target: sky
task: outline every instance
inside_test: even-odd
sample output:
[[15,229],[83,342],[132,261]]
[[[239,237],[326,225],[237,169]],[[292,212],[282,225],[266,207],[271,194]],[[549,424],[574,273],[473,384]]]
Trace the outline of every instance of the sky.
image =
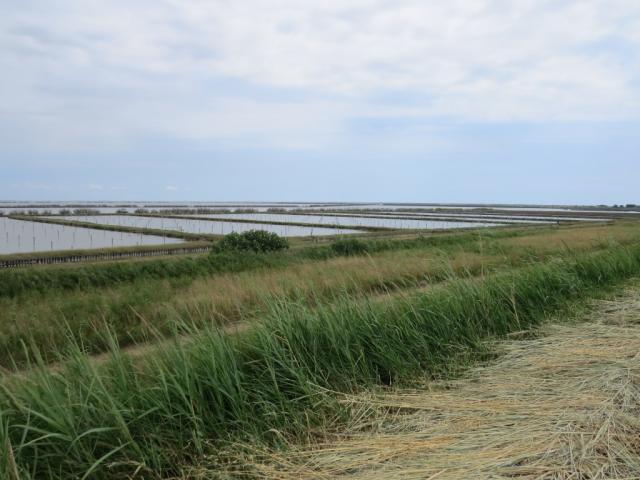
[[451,202],[559,204],[640,203],[640,0],[137,0],[0,0],[0,200],[329,201]]

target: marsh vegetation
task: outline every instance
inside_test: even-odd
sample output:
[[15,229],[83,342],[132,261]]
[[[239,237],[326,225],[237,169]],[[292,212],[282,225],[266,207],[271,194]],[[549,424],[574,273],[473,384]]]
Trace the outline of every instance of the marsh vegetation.
[[619,283],[640,273],[640,224],[619,221],[607,224],[517,227],[431,234],[374,233],[316,243],[282,239],[262,231],[229,237],[209,254],[133,261],[30,268],[0,272],[0,366],[0,443],[6,446],[0,458],[0,471],[8,478],[191,478],[200,467],[215,477],[216,470],[250,475],[238,445],[254,445],[278,451],[308,440],[311,431],[334,429],[348,421],[353,410],[339,396],[391,389],[458,374],[469,366],[492,356],[491,340],[532,329],[551,313],[578,306],[591,297],[611,295]]

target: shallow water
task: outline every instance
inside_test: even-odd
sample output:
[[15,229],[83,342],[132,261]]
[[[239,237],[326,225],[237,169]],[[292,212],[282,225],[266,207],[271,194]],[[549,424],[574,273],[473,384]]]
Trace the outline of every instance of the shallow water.
[[500,225],[500,223],[481,223],[469,221],[452,222],[433,220],[417,220],[401,218],[373,217],[330,215],[297,215],[262,213],[247,213],[243,214],[230,213],[226,214],[194,215],[198,217],[216,219],[216,218],[225,219],[252,220],[318,224],[335,225],[348,228],[354,226],[365,227],[401,229],[424,229],[428,230],[439,229],[453,229],[487,227]]
[[[0,207],[0,212],[1,212],[7,215],[34,215],[29,212],[36,212],[35,215],[40,215],[40,216],[52,214],[58,214],[63,210],[75,210],[72,208],[62,207],[42,208],[40,207],[36,208],[8,207]],[[120,210],[125,210],[133,212],[136,209],[132,208],[102,207],[87,206],[82,208],[103,213],[115,213]]]
[[100,213],[116,213],[120,208],[132,213],[139,208],[151,210],[176,209],[193,209],[204,208],[212,210],[225,210],[252,209],[259,212],[264,212],[271,209],[296,210],[300,209],[311,210],[372,210],[420,209],[426,212],[432,211],[463,210],[471,212],[479,208],[506,211],[519,211],[540,212],[540,214],[559,212],[599,212],[606,216],[607,213],[626,213],[638,215],[638,212],[620,211],[612,210],[604,211],[592,210],[577,207],[539,206],[491,206],[452,204],[454,205],[438,204],[430,204],[346,202],[342,203],[336,202],[125,202],[6,202],[2,201],[0,205],[0,212],[9,213],[25,213],[29,210],[36,210],[39,214],[44,215],[45,211],[55,214],[60,213],[61,209],[73,210],[78,208],[93,209]]
[[362,215],[377,217],[413,217],[436,218],[458,218],[470,221],[478,220],[487,221],[493,221],[501,223],[555,223],[559,221],[577,221],[598,222],[607,221],[607,218],[585,217],[551,216],[512,215],[496,213],[488,213],[484,214],[476,213],[452,213],[400,212],[371,212],[367,211],[362,213]]
[[38,222],[24,221],[0,217],[0,254],[28,253],[67,250],[92,249],[149,245],[159,245],[179,243],[183,240],[172,238],[167,238],[160,236],[129,233],[68,226]]
[[222,221],[218,222],[204,220],[120,215],[107,215],[105,216],[73,216],[61,217],[66,219],[105,225],[126,226],[132,227],[179,231],[189,233],[222,235],[234,232],[240,233],[251,230],[260,230],[275,233],[283,237],[336,235],[358,233],[356,230],[297,226],[261,224]]

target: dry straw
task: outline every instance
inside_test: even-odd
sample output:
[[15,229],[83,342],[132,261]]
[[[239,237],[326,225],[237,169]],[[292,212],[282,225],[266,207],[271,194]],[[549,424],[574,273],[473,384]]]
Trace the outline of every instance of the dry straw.
[[525,341],[507,341],[502,346],[504,353],[496,363],[476,369],[463,379],[427,385],[424,389],[348,398],[354,410],[354,421],[344,433],[323,436],[322,442],[282,454],[260,452],[261,461],[251,467],[251,476],[273,479],[439,479],[639,479],[640,473],[640,290],[635,289],[616,301],[601,303],[586,323],[548,327],[547,335]]

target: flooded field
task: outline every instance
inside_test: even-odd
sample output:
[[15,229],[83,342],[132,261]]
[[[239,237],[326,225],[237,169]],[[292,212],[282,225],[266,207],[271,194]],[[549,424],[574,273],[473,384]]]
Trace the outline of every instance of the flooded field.
[[[72,214],[74,210],[64,207],[40,208],[28,208],[16,207],[6,208],[0,207],[0,214],[4,213],[6,215],[48,215],[66,213]],[[85,209],[107,214],[110,213],[116,213],[122,210],[133,212],[135,209],[131,208],[111,207],[86,207]]]
[[455,222],[432,220],[418,220],[401,218],[385,217],[346,216],[338,215],[312,215],[257,213],[230,213],[228,214],[219,214],[197,215],[198,217],[216,219],[227,219],[268,221],[336,225],[343,227],[361,227],[403,229],[453,229],[487,227],[500,225],[500,222],[492,223],[467,222],[463,221]]
[[445,213],[419,213],[399,212],[388,213],[370,212],[366,211],[360,214],[367,217],[382,218],[422,218],[442,221],[455,219],[460,221],[481,223],[486,222],[493,222],[501,224],[538,224],[555,223],[556,219],[530,219],[526,217],[521,217],[517,216],[511,217],[497,216],[489,215]]
[[497,213],[443,213],[409,212],[404,211],[400,212],[379,212],[363,211],[362,215],[376,217],[394,218],[401,217],[447,218],[458,218],[473,221],[489,221],[493,220],[500,223],[554,223],[560,221],[582,221],[599,222],[606,221],[609,219],[603,218],[589,217],[549,216],[527,215],[508,215]]
[[[245,211],[266,212],[271,210],[290,211],[299,210],[314,211],[369,210],[390,211],[410,209],[436,213],[439,211],[444,213],[448,210],[468,211],[474,214],[473,210],[494,210],[502,212],[538,212],[542,215],[558,212],[590,213],[612,214],[627,213],[638,215],[640,209],[630,210],[575,207],[549,206],[485,205],[397,203],[335,202],[148,202],[69,202],[65,203],[35,202],[26,203],[14,202],[0,202],[0,214],[72,214],[78,209],[90,210],[101,214],[134,213],[140,209],[155,213],[161,213],[165,211],[194,210],[223,211]],[[80,214],[91,214],[91,212],[80,212]]]
[[223,235],[235,232],[240,233],[250,230],[261,230],[275,233],[281,236],[290,237],[338,235],[357,233],[359,231],[343,228],[331,228],[260,224],[225,221],[217,221],[138,216],[124,215],[107,215],[105,216],[66,216],[65,219],[106,225],[123,226],[164,230],[171,230],[190,233],[202,234]]
[[75,227],[45,223],[16,220],[5,217],[0,217],[0,254],[10,254],[82,249],[91,249],[181,243],[179,239],[112,231]]

